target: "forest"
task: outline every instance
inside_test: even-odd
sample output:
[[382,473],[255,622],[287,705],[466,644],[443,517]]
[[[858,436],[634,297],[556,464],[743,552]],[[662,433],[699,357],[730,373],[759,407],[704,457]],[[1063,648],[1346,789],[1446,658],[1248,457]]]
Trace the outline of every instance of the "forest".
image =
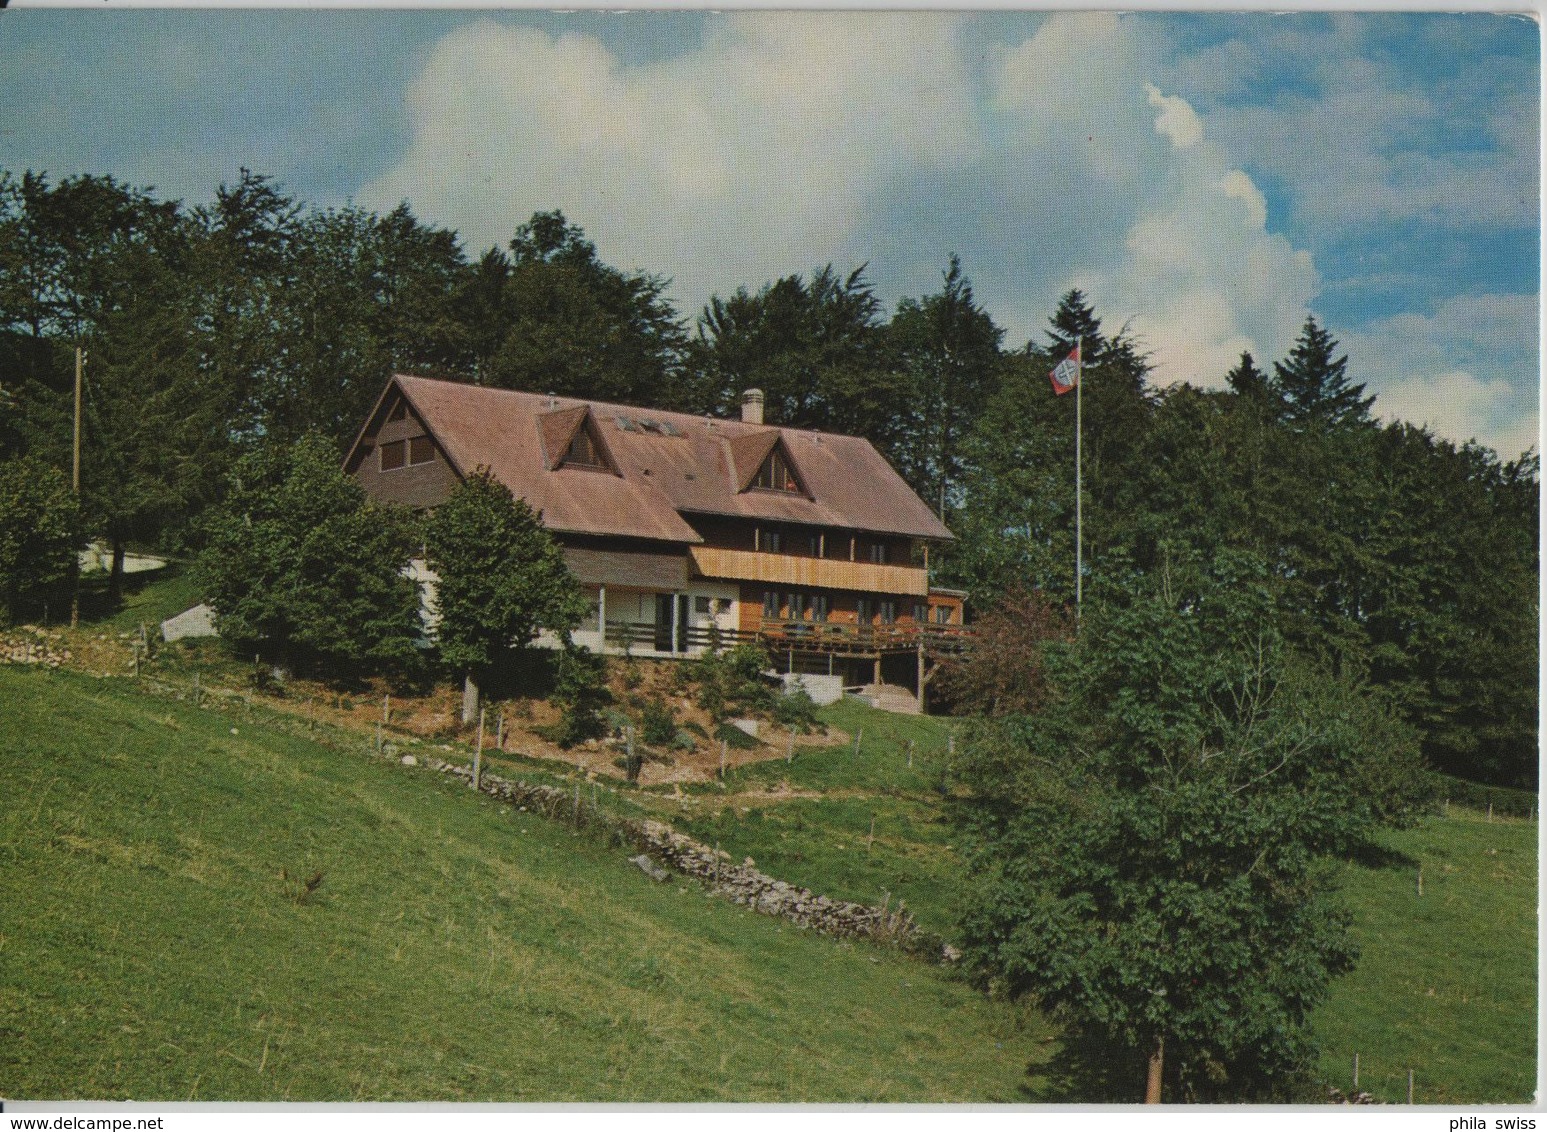
[[[1538,459],[1450,441],[1409,423],[1384,421],[1331,335],[1312,317],[1283,359],[1242,358],[1215,388],[1154,384],[1142,341],[1105,323],[1078,290],[1066,293],[1039,340],[1013,344],[974,295],[966,264],[944,263],[937,289],[886,308],[859,266],[830,264],[714,297],[695,316],[676,309],[666,277],[608,266],[581,229],[554,210],[514,224],[508,245],[473,253],[455,232],[420,221],[406,203],[388,213],[308,206],[270,178],[247,171],[204,203],[168,200],[110,177],[0,173],[0,618],[36,618],[72,573],[71,540],[87,533],[112,545],[194,554],[210,536],[205,516],[224,500],[242,457],[320,434],[342,452],[390,373],[401,372],[701,413],[731,414],[743,388],[763,388],[770,422],[867,436],[958,536],[931,560],[934,584],[965,588],[977,617],[1067,634],[1074,594],[1075,396],[1054,396],[1047,373],[1082,342],[1084,604],[1195,563],[1216,579],[1222,553],[1247,562],[1266,617],[1284,648],[1367,694],[1414,732],[1428,765],[1472,781],[1536,788]],[[1026,682],[1022,673],[997,690],[992,664],[958,687],[962,711],[984,710]],[[83,451],[78,507],[70,483],[76,348],[85,352]]]

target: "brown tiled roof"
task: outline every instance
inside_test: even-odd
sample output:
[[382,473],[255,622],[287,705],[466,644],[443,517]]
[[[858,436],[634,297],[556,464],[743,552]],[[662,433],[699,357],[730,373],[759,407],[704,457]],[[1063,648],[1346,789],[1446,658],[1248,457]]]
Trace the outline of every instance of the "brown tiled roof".
[[[483,467],[543,513],[545,524],[556,531],[646,538],[685,544],[702,541],[682,514],[711,514],[827,526],[930,539],[953,537],[866,439],[512,391],[400,375],[392,379],[463,476]],[[566,447],[587,408],[617,473],[553,466],[564,454],[552,447],[563,432]],[[806,495],[739,487],[753,476],[775,441],[780,439]]]

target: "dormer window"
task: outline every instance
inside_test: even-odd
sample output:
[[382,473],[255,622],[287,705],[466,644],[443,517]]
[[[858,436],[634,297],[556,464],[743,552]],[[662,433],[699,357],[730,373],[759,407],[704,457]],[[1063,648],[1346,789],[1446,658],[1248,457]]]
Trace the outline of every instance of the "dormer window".
[[607,444],[601,437],[597,425],[587,406],[574,406],[544,413],[537,420],[549,466],[553,469],[572,468],[617,474],[617,467]]
[[752,482],[752,487],[783,492],[796,493],[801,489],[791,472],[788,462],[780,448],[776,446],[764,460]]
[[564,457],[563,462],[565,466],[577,466],[602,470],[608,470],[606,462],[600,453],[597,445],[588,428],[583,425],[574,435]]

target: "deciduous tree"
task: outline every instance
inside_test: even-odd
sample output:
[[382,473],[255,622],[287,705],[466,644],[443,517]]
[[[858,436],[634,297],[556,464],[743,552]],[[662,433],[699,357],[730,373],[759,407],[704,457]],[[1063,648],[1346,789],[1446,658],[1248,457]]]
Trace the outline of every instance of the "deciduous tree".
[[542,629],[567,636],[584,618],[588,605],[554,540],[541,525],[540,516],[485,470],[466,478],[435,511],[425,531],[429,566],[437,576],[435,603],[439,614],[437,634],[440,657],[447,667],[465,677],[463,719],[470,724],[477,716],[477,688],[510,651],[528,646]]

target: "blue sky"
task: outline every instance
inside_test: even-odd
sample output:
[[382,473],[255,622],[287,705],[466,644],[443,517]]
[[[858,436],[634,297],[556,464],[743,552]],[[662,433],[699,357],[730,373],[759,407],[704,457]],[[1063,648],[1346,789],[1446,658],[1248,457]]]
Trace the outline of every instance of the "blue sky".
[[887,304],[935,289],[948,255],[959,253],[981,299],[1017,344],[1041,333],[1061,291],[1083,287],[1110,328],[1127,323],[1153,353],[1157,380],[1216,385],[1243,348],[1265,361],[1284,355],[1308,312],[1332,327],[1384,415],[1416,420],[1460,441],[1474,436],[1512,456],[1536,441],[1539,380],[1539,31],[1525,16],[1412,14],[628,13],[94,10],[0,10],[0,168],[109,174],[196,202],[246,166],[271,174],[309,203],[387,208],[406,198],[422,218],[458,229],[472,253],[504,240],[533,210],[559,207],[588,231],[609,263],[670,275],[678,307],[692,315],[710,295],[832,262],[844,269],[863,263]]

